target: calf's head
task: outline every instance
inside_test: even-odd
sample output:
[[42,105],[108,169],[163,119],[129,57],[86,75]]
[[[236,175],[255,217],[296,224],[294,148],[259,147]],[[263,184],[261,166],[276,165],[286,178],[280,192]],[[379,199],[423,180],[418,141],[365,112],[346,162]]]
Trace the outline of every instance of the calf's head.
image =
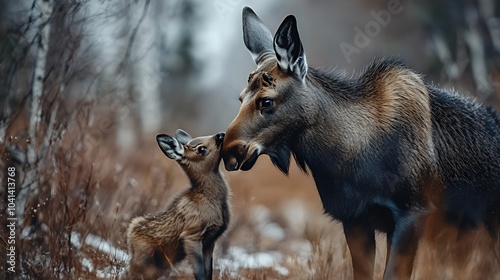
[[198,137],[193,139],[188,133],[178,128],[174,137],[164,134],[160,134],[156,136],[158,144],[163,153],[169,158],[177,161],[189,175],[196,173],[200,175],[211,170],[218,170],[221,157],[220,151],[225,135],[224,133],[220,133],[210,136],[206,136]]
[[258,67],[249,75],[247,87],[241,92],[239,98],[241,105],[239,112],[228,128],[222,150],[225,167],[228,171],[251,169],[261,154],[268,154],[275,165],[282,171],[287,174],[290,160],[290,146],[295,134],[304,126],[308,124],[313,114],[310,97],[306,86],[307,62],[299,36],[295,17],[290,15],[283,20],[274,37],[268,29],[250,8],[246,7],[242,10],[244,43]]

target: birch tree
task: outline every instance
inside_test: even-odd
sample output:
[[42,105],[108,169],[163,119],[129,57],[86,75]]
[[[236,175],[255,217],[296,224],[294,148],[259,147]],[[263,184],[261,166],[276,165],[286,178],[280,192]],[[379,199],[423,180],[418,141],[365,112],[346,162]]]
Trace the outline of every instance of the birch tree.
[[36,194],[37,186],[36,180],[37,174],[36,164],[38,159],[37,150],[37,129],[41,119],[41,100],[43,95],[45,72],[49,47],[51,26],[50,21],[53,9],[53,0],[41,0],[36,3],[40,11],[39,24],[39,31],[36,38],[37,44],[31,90],[31,102],[29,118],[28,129],[27,158],[27,172],[18,197],[18,204],[17,210],[20,218],[30,194]]

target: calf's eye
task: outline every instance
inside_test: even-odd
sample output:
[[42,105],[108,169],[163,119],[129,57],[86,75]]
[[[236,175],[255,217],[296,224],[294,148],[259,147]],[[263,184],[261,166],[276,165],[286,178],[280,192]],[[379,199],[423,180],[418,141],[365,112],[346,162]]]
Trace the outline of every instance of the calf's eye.
[[197,148],[197,152],[202,155],[205,155],[207,151],[207,148],[205,146],[201,146]]

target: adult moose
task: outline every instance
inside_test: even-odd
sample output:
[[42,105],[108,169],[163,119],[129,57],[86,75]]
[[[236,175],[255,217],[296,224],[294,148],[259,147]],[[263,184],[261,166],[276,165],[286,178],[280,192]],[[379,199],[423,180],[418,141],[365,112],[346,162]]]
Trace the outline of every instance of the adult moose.
[[349,78],[339,73],[322,71],[308,66],[305,53],[299,36],[295,17],[291,15],[285,18],[274,36],[250,8],[244,7],[243,12],[243,28],[244,42],[258,67],[250,74],[247,86],[240,95],[241,106],[238,114],[228,128],[222,150],[227,171],[251,169],[261,154],[267,154],[276,167],[287,174],[292,154],[301,170],[312,172],[325,212],[342,222],[348,245],[351,253],[355,279],[373,279],[376,230],[387,233],[388,252],[385,279],[410,277],[419,239],[418,221],[432,205],[443,209],[446,220],[462,228],[472,228],[483,224],[490,228],[499,222],[498,209],[500,202],[500,119],[494,111],[453,93],[424,84],[421,77],[398,61],[391,59],[375,60],[359,77]]

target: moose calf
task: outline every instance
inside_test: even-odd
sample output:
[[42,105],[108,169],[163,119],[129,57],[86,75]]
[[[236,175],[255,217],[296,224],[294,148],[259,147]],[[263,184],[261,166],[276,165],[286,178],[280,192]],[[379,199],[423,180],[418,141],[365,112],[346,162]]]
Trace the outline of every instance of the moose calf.
[[192,139],[187,133],[181,130],[177,130],[175,137],[161,134],[156,137],[160,148],[167,157],[177,161],[189,178],[190,182],[189,188],[176,197],[165,211],[156,214],[137,217],[132,220],[128,228],[127,237],[129,253],[131,257],[129,270],[127,276],[136,279],[156,279],[163,275],[168,275],[171,266],[187,258],[193,266],[196,279],[212,279],[213,253],[214,246],[216,241],[228,227],[230,217],[229,190],[225,180],[219,169],[219,164],[221,159],[220,150],[224,137],[224,133]]

